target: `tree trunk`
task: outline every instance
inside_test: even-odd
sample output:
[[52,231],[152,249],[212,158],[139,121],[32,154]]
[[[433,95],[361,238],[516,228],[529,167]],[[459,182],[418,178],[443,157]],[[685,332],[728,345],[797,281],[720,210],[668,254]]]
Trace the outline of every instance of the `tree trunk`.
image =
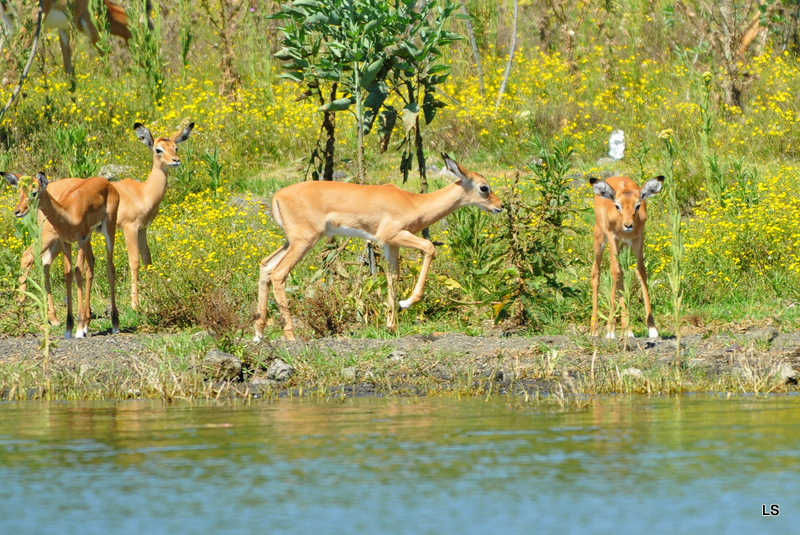
[[[332,181],[333,177],[335,142],[335,131],[336,113],[330,112],[324,112],[323,127],[327,135],[324,153],[324,157],[325,165],[323,175],[323,180]],[[330,102],[334,101],[336,98],[338,83],[333,83],[330,96]]]
[[[481,58],[477,45],[473,28],[471,23],[471,19],[467,18],[465,21],[466,29],[469,39],[473,56],[477,70],[480,94],[483,96],[485,93],[485,89]],[[470,17],[465,1],[462,1],[461,8],[463,14]]]
[[499,89],[494,111],[496,115],[510,75],[513,59],[515,53],[518,15],[518,0],[514,0],[513,18],[511,39],[508,62],[504,74],[503,80]]
[[428,187],[425,158],[423,147],[423,141],[420,128],[419,116],[417,116],[415,128],[415,135],[416,155],[418,163],[418,168],[420,176],[420,193],[428,193]]

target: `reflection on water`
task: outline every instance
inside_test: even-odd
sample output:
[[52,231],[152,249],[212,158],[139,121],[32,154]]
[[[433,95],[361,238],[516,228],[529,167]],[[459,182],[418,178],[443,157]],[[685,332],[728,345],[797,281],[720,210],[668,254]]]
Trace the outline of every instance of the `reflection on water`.
[[[798,431],[800,397],[726,400],[702,395],[673,398],[603,397],[587,411],[554,413],[527,406],[510,406],[508,400],[390,399],[367,398],[334,403],[293,400],[247,405],[164,405],[156,402],[78,403],[0,403],[0,479],[4,493],[0,505],[0,533],[110,534],[115,533],[572,533],[791,532],[800,516],[800,438]],[[780,516],[762,516],[762,506],[779,505]]]

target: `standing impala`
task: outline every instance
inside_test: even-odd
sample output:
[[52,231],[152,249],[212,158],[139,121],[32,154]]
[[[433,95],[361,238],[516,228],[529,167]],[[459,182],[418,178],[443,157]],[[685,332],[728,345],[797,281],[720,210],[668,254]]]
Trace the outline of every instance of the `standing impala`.
[[78,298],[78,324],[76,336],[81,338],[87,334],[90,311],[90,292],[82,292],[84,258],[87,278],[93,277],[94,258],[87,245],[94,230],[99,228],[105,237],[107,258],[107,273],[111,297],[112,332],[119,333],[119,321],[115,295],[115,272],[113,256],[119,195],[114,187],[105,178],[97,177],[86,179],[63,195],[60,200],[51,196],[47,190],[48,180],[41,171],[36,177],[22,177],[9,173],[3,173],[4,178],[12,185],[19,186],[29,199],[38,199],[38,206],[58,234],[64,254],[64,266],[67,300],[67,316],[65,338],[71,338],[73,325],[72,302],[72,284],[73,272],[71,252],[71,243],[78,243],[78,252],[74,270],[76,279]]
[[[131,305],[134,310],[139,309],[138,284],[138,273],[141,260],[144,265],[150,265],[152,261],[146,235],[147,228],[157,215],[166,190],[168,169],[179,166],[181,162],[177,154],[177,144],[187,140],[194,126],[194,122],[176,132],[170,137],[154,138],[143,124],[135,123],[134,128],[139,139],[151,149],[153,161],[151,170],[146,181],[142,183],[128,178],[113,184],[119,195],[119,206],[116,218],[116,227],[122,229],[126,244],[131,275]],[[58,234],[51,223],[45,220],[41,229],[42,255],[48,306],[48,317],[51,324],[58,325],[51,292],[49,274],[50,264],[62,251]],[[49,195],[57,199],[86,180],[78,178],[68,178],[51,182],[48,187]],[[33,249],[29,247],[22,255],[21,265],[23,273],[20,277],[20,295],[17,301],[21,304],[24,300],[27,274],[34,263]],[[24,216],[28,209],[26,192],[22,190],[15,214],[18,218]],[[91,291],[91,279],[86,277],[87,293]],[[87,259],[91,254],[91,246],[87,243]]]
[[389,307],[386,326],[396,331],[396,316],[394,280],[399,270],[399,247],[406,247],[420,250],[424,256],[418,280],[409,298],[398,303],[404,310],[421,300],[428,271],[435,254],[435,247],[431,241],[415,236],[420,231],[445,217],[459,207],[473,205],[495,214],[503,210],[503,204],[491,190],[487,180],[479,174],[465,170],[447,155],[443,155],[447,168],[457,178],[455,182],[433,193],[421,194],[410,193],[390,184],[380,186],[321,181],[303,182],[291,185],[277,192],[272,199],[272,215],[277,224],[285,230],[286,240],[283,245],[260,263],[260,274],[258,290],[258,312],[255,323],[255,341],[262,340],[266,317],[269,286],[273,284],[273,293],[284,322],[284,335],[289,341],[295,338],[285,287],[289,272],[324,235],[341,235],[366,239],[384,244],[384,252],[390,268],[387,277]]
[[[595,221],[594,234],[594,261],[591,273],[591,280],[593,296],[593,306],[591,322],[592,335],[596,337],[598,329],[598,292],[600,277],[600,266],[605,245],[609,245],[612,283],[607,338],[615,338],[615,318],[614,311],[617,292],[623,285],[623,278],[617,257],[620,245],[630,246],[636,257],[637,273],[642,289],[649,338],[657,338],[658,334],[652,313],[647,283],[647,273],[643,255],[644,229],[647,217],[645,200],[660,191],[665,177],[659,176],[648,181],[641,189],[634,181],[627,177],[615,176],[604,181],[593,177],[589,179],[595,193],[594,202]],[[625,301],[620,297],[623,333],[628,336],[633,336],[629,326]]]

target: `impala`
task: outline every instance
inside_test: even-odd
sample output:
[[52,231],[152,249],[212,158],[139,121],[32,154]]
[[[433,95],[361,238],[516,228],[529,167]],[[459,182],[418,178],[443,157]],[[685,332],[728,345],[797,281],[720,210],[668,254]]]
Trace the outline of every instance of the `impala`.
[[[135,123],[134,128],[138,138],[151,149],[153,162],[147,179],[144,183],[128,178],[113,184],[119,195],[119,205],[116,218],[116,227],[121,228],[125,239],[131,276],[131,305],[134,310],[139,309],[138,274],[141,260],[144,265],[150,265],[152,261],[146,235],[147,228],[157,215],[167,186],[167,170],[180,165],[177,144],[187,140],[192,131],[194,122],[169,137],[161,137],[154,139],[148,128],[140,123]],[[42,253],[48,308],[48,317],[51,324],[58,325],[51,293],[49,276],[50,264],[62,251],[58,234],[51,223],[45,220],[41,231]],[[85,181],[79,178],[66,178],[49,183],[48,190],[51,197],[60,200],[63,194]],[[19,303],[24,302],[27,274],[34,262],[33,249],[29,248],[22,254],[21,267]],[[28,199],[25,191],[21,189],[19,203],[14,211],[18,218],[24,216],[28,209]],[[87,294],[91,289],[91,278],[86,278]],[[91,245],[87,243],[87,260],[91,254]]]
[[50,195],[47,189],[48,181],[44,173],[40,172],[34,177],[20,177],[11,173],[3,173],[4,178],[12,185],[19,186],[29,200],[38,199],[38,207],[56,231],[64,253],[64,266],[67,301],[67,314],[65,338],[71,338],[73,325],[72,302],[72,284],[73,272],[71,252],[71,244],[75,243],[79,246],[74,270],[78,296],[78,324],[76,336],[83,337],[87,334],[90,311],[90,292],[82,292],[83,267],[85,262],[87,279],[92,277],[94,266],[94,258],[88,246],[92,231],[99,228],[105,237],[107,258],[107,273],[111,298],[112,332],[119,333],[119,321],[115,295],[115,273],[113,254],[119,196],[115,188],[103,177],[94,177],[85,180],[62,195],[60,200]]
[[[68,31],[71,26],[84,33],[90,38],[92,45],[96,46],[100,36],[98,31],[93,22],[89,7],[90,0],[42,0],[43,28],[58,31],[65,72],[69,75],[73,74],[72,55]],[[127,43],[131,36],[126,13],[124,7],[108,0],[104,0],[108,29],[109,33],[124,39]],[[145,8],[147,15],[148,25],[151,30],[154,26],[149,14],[152,9],[150,0],[147,0]],[[0,5],[0,11],[6,14]]]
[[286,241],[280,248],[261,261],[258,291],[258,310],[255,322],[255,341],[261,341],[266,320],[269,286],[273,285],[273,293],[284,323],[284,336],[289,340],[295,339],[285,286],[289,272],[323,236],[336,234],[364,239],[382,243],[389,268],[387,275],[388,312],[386,325],[392,331],[396,330],[396,313],[394,289],[394,280],[399,270],[399,247],[415,248],[423,253],[423,260],[418,280],[409,298],[398,303],[404,310],[421,300],[429,268],[436,251],[431,241],[414,235],[445,217],[459,207],[472,205],[494,214],[498,213],[504,208],[502,202],[491,190],[487,180],[479,174],[465,170],[447,155],[443,155],[447,168],[457,179],[453,184],[428,194],[416,194],[405,191],[393,185],[361,185],[337,182],[317,181],[297,183],[278,191],[272,199],[272,217],[285,232]]
[[[594,233],[594,259],[591,275],[591,281],[593,296],[593,306],[591,322],[592,335],[596,337],[598,329],[598,291],[600,279],[600,266],[605,245],[609,246],[612,283],[607,338],[615,338],[615,317],[614,313],[617,291],[622,288],[623,280],[617,256],[621,245],[627,245],[632,249],[636,257],[637,274],[642,288],[649,338],[657,338],[658,334],[652,313],[647,283],[647,274],[643,255],[644,229],[647,217],[645,200],[659,192],[663,186],[664,176],[659,176],[650,180],[640,189],[638,185],[628,177],[616,176],[603,181],[593,177],[589,179],[595,194],[594,201],[595,222]],[[625,335],[633,336],[628,324],[626,304],[620,296],[620,305],[622,313],[622,328]]]

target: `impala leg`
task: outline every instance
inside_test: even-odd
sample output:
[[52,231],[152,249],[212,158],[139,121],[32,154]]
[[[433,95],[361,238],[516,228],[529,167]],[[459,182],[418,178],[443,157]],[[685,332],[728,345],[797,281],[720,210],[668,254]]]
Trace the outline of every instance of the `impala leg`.
[[58,32],[63,61],[65,72],[67,75],[72,76],[73,72],[71,47],[68,33],[61,28]]
[[416,236],[410,232],[403,230],[398,233],[388,244],[395,247],[402,247],[411,248],[419,250],[423,253],[423,261],[419,277],[410,297],[399,302],[400,308],[405,309],[410,307],[419,302],[423,294],[426,280],[431,263],[436,253],[435,246],[428,240]]
[[90,241],[90,237],[78,246],[77,255],[74,268],[76,285],[77,298],[78,320],[76,334],[77,338],[85,337],[88,332],[88,313],[90,296],[86,291],[90,287],[93,269],[89,257],[90,253],[87,254],[87,245]]
[[142,261],[142,264],[147,266],[152,264],[151,255],[147,241],[147,228],[143,228],[138,231],[138,246]]
[[592,301],[591,336],[598,336],[598,318],[599,298],[600,270],[604,248],[606,243],[606,235],[595,227],[594,238],[594,260],[591,272]]
[[[50,278],[50,268],[53,261],[62,251],[61,243],[55,231],[49,223],[45,223],[42,227],[42,246],[41,257],[43,266],[44,286],[47,304],[47,314],[50,324],[56,326],[60,325],[60,321],[56,318],[54,301],[52,296]],[[35,262],[32,248],[28,248],[23,254],[21,260],[21,269],[22,273],[19,278],[19,293],[17,297],[17,303],[21,306],[24,302],[26,298],[27,282],[28,275]]]
[[26,300],[27,282],[28,275],[35,261],[32,249],[32,247],[30,247],[24,251],[22,255],[20,264],[21,274],[18,280],[19,284],[18,294],[16,300],[18,305],[22,306]]
[[64,250],[59,239],[55,239],[46,250],[43,251],[42,258],[44,282],[44,286],[46,295],[47,307],[47,314],[51,325],[57,326],[61,323],[56,317],[54,301],[52,294],[50,276],[50,270],[53,260]]
[[283,255],[277,260],[269,273],[272,285],[273,293],[284,322],[284,336],[289,340],[295,340],[293,329],[293,325],[285,289],[285,282],[291,270],[315,244],[317,240],[296,241],[291,242]]
[[643,238],[634,243],[634,250],[636,255],[637,269],[637,274],[642,288],[645,311],[646,321],[648,329],[648,338],[658,338],[658,332],[656,328],[654,319],[651,308],[651,304],[647,282],[647,273],[643,253]]
[[609,302],[609,313],[607,333],[607,338],[611,339],[615,338],[616,317],[615,316],[615,307],[617,300],[618,290],[622,288],[622,275],[618,260],[619,247],[613,235],[607,239],[610,255],[610,267],[612,282],[611,292]]
[[620,266],[620,272],[618,278],[618,304],[620,308],[621,328],[622,333],[621,336],[633,337],[632,331],[630,327],[627,306],[624,293],[624,275]]
[[101,225],[102,232],[105,238],[107,261],[107,275],[109,286],[111,310],[112,328],[112,334],[118,334],[120,331],[119,316],[116,302],[115,279],[115,269],[113,255],[115,241],[116,225],[114,220],[106,219]]
[[[83,263],[79,264],[83,266],[84,274],[84,290],[83,301],[79,298],[79,303],[83,303],[83,307],[79,314],[82,318],[82,334],[79,332],[75,335],[79,337],[84,336],[88,336],[88,329],[91,319],[91,290],[94,276],[95,258],[91,245],[91,240],[88,239],[79,254],[83,251]],[[80,324],[78,329],[81,330]],[[80,262],[78,259],[76,262]]]
[[138,284],[138,279],[140,260],[140,250],[139,233],[136,228],[124,227],[123,232],[126,244],[131,280],[131,308],[137,311],[139,307]]
[[395,246],[384,245],[384,254],[388,265],[387,276],[387,291],[388,303],[387,326],[392,332],[396,332],[397,326],[397,310],[395,296],[395,279],[397,279],[399,274],[399,248]]
[[289,246],[289,242],[285,242],[282,246],[267,257],[262,260],[260,264],[258,290],[257,313],[254,325],[255,332],[254,341],[259,342],[263,337],[263,330],[266,323],[267,310],[269,291],[271,283],[271,271],[275,266],[284,256]]
[[74,324],[72,305],[72,290],[73,272],[71,252],[71,244],[62,241],[62,245],[64,254],[64,272],[66,291],[67,309],[67,313],[65,331],[65,338],[68,339],[72,337],[72,331]]

